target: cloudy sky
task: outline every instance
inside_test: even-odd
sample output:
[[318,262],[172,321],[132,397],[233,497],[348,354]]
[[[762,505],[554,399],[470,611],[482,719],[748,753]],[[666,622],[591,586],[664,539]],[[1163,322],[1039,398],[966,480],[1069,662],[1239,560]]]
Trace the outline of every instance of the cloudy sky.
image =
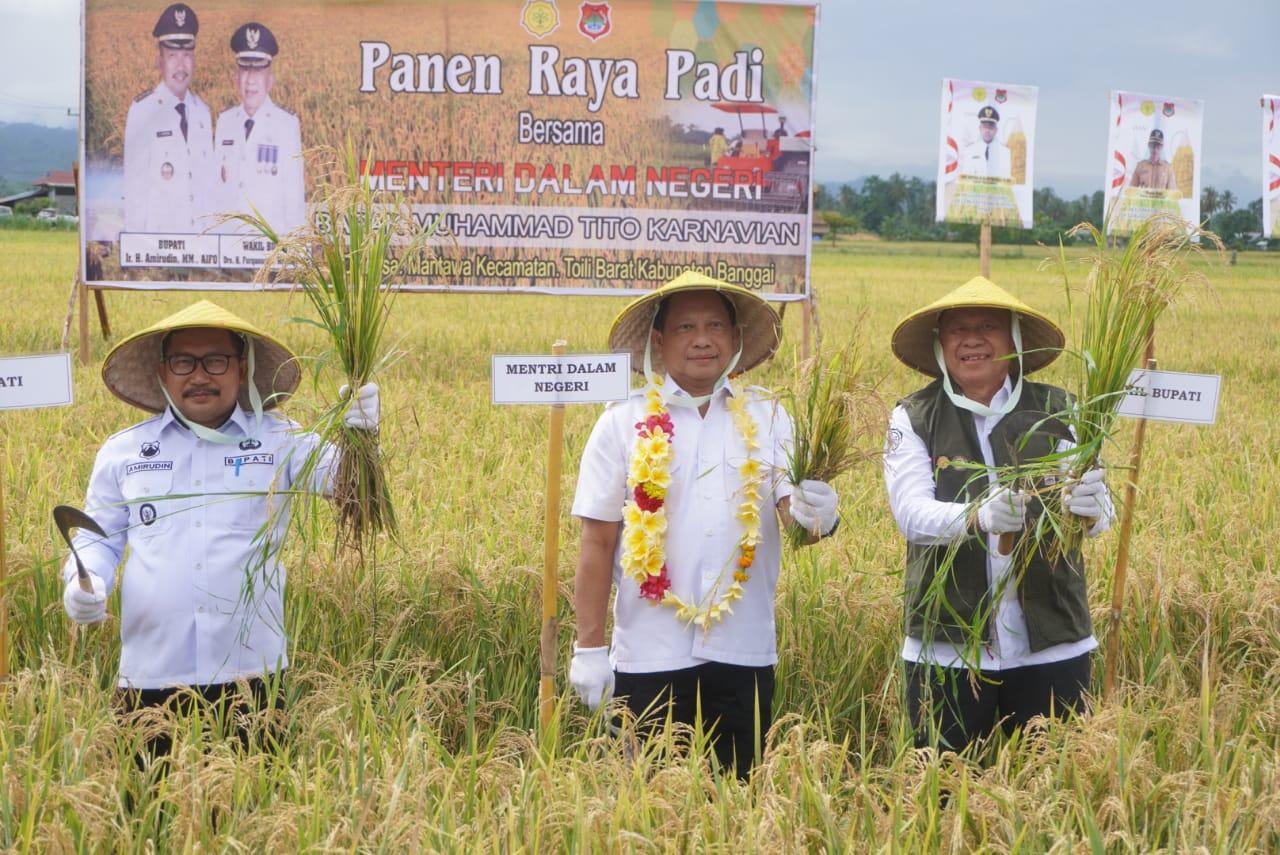
[[[1035,182],[1072,196],[1100,189],[1104,175],[1109,91],[1113,88],[1205,100],[1203,185],[1231,189],[1243,202],[1260,196],[1261,166],[1259,95],[1280,92],[1280,0],[1223,0],[1214,4],[1177,0],[1154,3],[1024,0],[958,3],[935,0],[827,0],[822,4],[818,51],[817,166],[819,181],[838,181],[895,171],[932,178],[936,168],[940,80],[945,77],[1038,85],[1040,89]],[[66,111],[78,102],[79,0],[0,0],[0,120],[74,127]]]

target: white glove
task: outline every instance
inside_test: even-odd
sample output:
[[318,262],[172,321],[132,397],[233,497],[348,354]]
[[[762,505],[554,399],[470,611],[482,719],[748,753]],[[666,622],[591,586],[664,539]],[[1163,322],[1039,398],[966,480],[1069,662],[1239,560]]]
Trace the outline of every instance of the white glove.
[[[357,430],[371,431],[378,430],[380,419],[379,387],[374,383],[367,383],[357,391],[344,415],[344,422],[347,427]],[[339,390],[339,400],[347,400],[350,390],[348,384],[343,384]]]
[[827,483],[814,480],[804,480],[794,487],[790,500],[790,512],[793,520],[808,532],[824,536],[833,530],[838,520],[837,504],[838,498],[836,491]]
[[609,660],[607,647],[582,647],[575,645],[569,672],[569,680],[582,702],[594,711],[611,698],[614,686],[614,673]]
[[1091,468],[1079,480],[1066,488],[1064,498],[1064,503],[1069,511],[1077,516],[1095,520],[1108,517],[1109,493],[1104,480],[1104,471],[1100,468]]
[[103,621],[106,617],[106,593],[104,580],[91,572],[89,576],[93,592],[89,593],[82,590],[77,576],[73,576],[67,583],[63,595],[64,608],[71,620],[78,624],[90,624]]
[[1013,493],[1008,487],[1001,487],[986,498],[978,508],[978,524],[983,531],[994,534],[1003,534],[1019,531],[1024,528],[1028,495],[1024,492]]

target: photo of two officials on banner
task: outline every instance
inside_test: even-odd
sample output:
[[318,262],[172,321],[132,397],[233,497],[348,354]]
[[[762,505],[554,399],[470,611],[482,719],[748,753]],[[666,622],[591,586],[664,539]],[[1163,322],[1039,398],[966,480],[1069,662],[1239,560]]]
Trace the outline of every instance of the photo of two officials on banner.
[[163,10],[151,34],[156,43],[160,83],[136,96],[129,109],[124,133],[124,232],[192,234],[209,230],[234,232],[248,229],[240,223],[217,224],[219,213],[256,211],[281,234],[305,223],[305,199],[299,118],[270,100],[278,42],[271,30],[258,22],[242,23],[230,36],[230,47],[235,58],[234,85],[241,102],[220,113],[215,127],[209,108],[190,87],[194,72],[199,23],[195,10],[183,3],[174,3]]

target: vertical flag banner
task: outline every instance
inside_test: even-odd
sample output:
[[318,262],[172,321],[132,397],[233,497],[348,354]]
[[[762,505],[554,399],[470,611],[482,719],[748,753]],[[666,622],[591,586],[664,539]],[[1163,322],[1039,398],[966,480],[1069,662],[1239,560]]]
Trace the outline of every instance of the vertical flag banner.
[[1199,223],[1204,101],[1144,94],[1118,90],[1111,92],[1108,153],[1105,191],[1105,214],[1108,234],[1128,234],[1141,222],[1157,213],[1171,213],[1191,223]]
[[1034,140],[1038,90],[1036,86],[944,79],[942,89],[940,150],[937,183],[936,219],[940,222],[988,224],[994,226],[1032,228]]
[[221,215],[256,209],[278,231],[330,227],[315,211],[325,178],[299,154],[323,146],[355,145],[366,181],[409,202],[420,224],[440,223],[426,251],[396,256],[390,275],[407,277],[406,290],[476,290],[638,294],[691,268],[748,287],[778,301],[807,296],[812,196],[816,3],[697,0],[440,0],[412,5],[390,0],[186,0],[84,0],[82,238],[87,282],[103,287],[248,289],[271,246]]
[[1262,110],[1263,150],[1263,184],[1262,197],[1263,235],[1270,239],[1280,239],[1280,95],[1264,95],[1261,101]]

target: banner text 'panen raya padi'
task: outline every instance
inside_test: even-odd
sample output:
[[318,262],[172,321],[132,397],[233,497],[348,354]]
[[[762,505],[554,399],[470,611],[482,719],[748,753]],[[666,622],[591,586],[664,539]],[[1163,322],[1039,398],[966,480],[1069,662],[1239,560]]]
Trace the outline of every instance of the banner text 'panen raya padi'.
[[950,79],[943,79],[936,209],[937,222],[973,223],[1030,229],[1033,224],[1033,181],[1035,124],[1038,89],[1032,86]]
[[396,259],[410,286],[614,294],[647,289],[693,268],[784,300],[806,295],[812,194],[814,5],[669,0],[581,3],[547,0],[457,0],[411,7],[391,2],[167,4],[150,0],[85,0],[83,241],[89,282],[135,288],[246,287],[270,248],[262,238],[218,216],[256,208],[280,232],[303,226],[319,191],[301,152],[353,142],[369,182],[410,202],[420,223],[440,222],[429,250]]
[[1141,222],[1156,214],[1165,213],[1180,217],[1192,225],[1199,222],[1204,101],[1151,95],[1115,90],[1111,94],[1110,123],[1104,216],[1109,234],[1128,234]]

